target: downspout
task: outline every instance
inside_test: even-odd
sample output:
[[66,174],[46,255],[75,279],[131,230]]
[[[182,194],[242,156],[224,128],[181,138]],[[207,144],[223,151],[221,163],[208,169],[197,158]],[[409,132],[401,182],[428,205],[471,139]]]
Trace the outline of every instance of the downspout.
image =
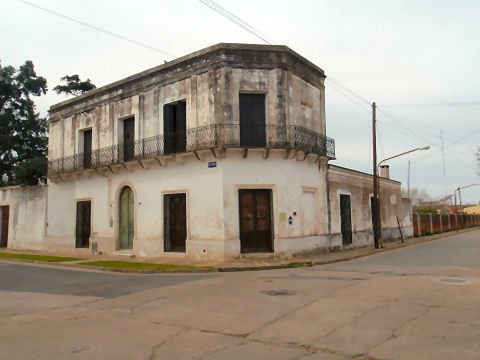
[[329,167],[328,160],[325,167],[326,171],[325,172],[325,181],[326,187],[325,185],[326,190],[327,210],[327,223],[328,235],[331,235],[331,213],[330,194],[329,175]]

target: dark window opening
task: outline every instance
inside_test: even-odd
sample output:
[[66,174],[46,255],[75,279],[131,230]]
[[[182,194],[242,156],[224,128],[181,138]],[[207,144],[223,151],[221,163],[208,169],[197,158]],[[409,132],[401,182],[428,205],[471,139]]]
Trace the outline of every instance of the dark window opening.
[[340,203],[341,225],[342,241],[343,245],[347,245],[352,243],[352,233],[351,210],[351,204],[350,195],[340,195]]
[[134,159],[134,143],[135,139],[134,126],[135,122],[133,117],[123,120],[123,155],[124,161],[129,161]]
[[87,169],[92,167],[92,129],[83,131],[83,165],[84,169]]
[[1,223],[0,230],[0,247],[7,247],[8,245],[8,241],[9,219],[9,206],[1,206],[0,209],[0,219]]
[[76,248],[88,248],[91,230],[91,201],[77,201],[76,226]]
[[265,94],[240,94],[239,100],[240,114],[240,146],[249,147],[266,147],[265,108]]
[[186,227],[186,193],[181,193],[177,194],[170,194],[164,195],[164,252],[186,252],[186,238],[187,234]]
[[173,104],[164,105],[164,153],[167,154],[186,151],[186,101],[180,101]]

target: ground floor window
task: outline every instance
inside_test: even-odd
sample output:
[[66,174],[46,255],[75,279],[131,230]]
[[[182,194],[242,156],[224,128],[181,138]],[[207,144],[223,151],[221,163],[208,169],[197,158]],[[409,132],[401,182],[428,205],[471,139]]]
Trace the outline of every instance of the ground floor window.
[[187,223],[186,222],[186,193],[177,193],[175,194],[164,194],[164,251],[169,252],[186,252]]
[[268,252],[273,252],[272,201],[272,191],[269,189],[241,189],[239,193],[240,237],[241,247],[241,253]]

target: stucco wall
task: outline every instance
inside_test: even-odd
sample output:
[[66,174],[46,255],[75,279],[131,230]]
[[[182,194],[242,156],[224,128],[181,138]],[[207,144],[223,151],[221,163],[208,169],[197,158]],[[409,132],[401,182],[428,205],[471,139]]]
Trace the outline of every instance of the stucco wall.
[[[209,54],[206,48],[203,55],[211,61],[223,61],[217,66],[204,66],[196,68],[187,61],[169,64],[152,69],[121,81],[125,85],[117,87],[115,83],[60,104],[52,106],[50,119],[49,157],[51,160],[84,152],[82,131],[92,129],[92,150],[123,143],[123,133],[122,120],[134,116],[135,140],[163,134],[163,105],[181,100],[186,101],[186,121],[187,129],[213,124],[239,124],[239,93],[265,93],[266,125],[298,125],[325,135],[325,100],[323,71],[319,68],[311,69],[312,64],[302,58],[303,63],[292,63],[288,56],[274,57],[275,51],[291,53],[287,47],[270,47],[267,53],[263,50],[259,53],[240,52],[227,61],[224,54],[217,59],[218,53]],[[259,46],[246,46],[255,49]],[[189,58],[195,58],[195,53]]]
[[[371,216],[371,198],[373,194],[372,176],[364,173],[331,165],[328,170],[331,208],[331,223],[332,245],[341,246],[342,242],[341,232],[340,199],[340,194],[350,195],[351,207],[351,213],[353,236],[353,246],[360,246],[370,244],[373,240]],[[380,188],[381,218],[383,238],[386,240],[400,236],[398,230],[397,217],[402,220],[403,216],[402,209],[401,183],[381,177]]]
[[[118,248],[119,200],[120,189],[127,185],[133,189],[135,197],[135,224],[134,253],[141,256],[183,255],[163,252],[163,195],[168,193],[183,192],[187,193],[187,247],[186,256],[197,258],[212,258],[235,257],[240,255],[238,189],[257,188],[272,189],[274,240],[275,253],[285,255],[302,250],[309,250],[328,245],[326,234],[327,228],[325,184],[324,170],[309,158],[301,162],[294,158],[285,159],[285,151],[271,151],[267,160],[264,150],[249,151],[247,158],[243,158],[243,150],[228,150],[224,158],[216,158],[209,152],[201,152],[202,161],[195,159],[191,153],[180,159],[170,159],[165,168],[152,161],[148,169],[130,165],[128,170],[120,167],[108,177],[99,176],[92,171],[89,176],[83,175],[77,179],[67,182],[50,184],[48,217],[49,225],[46,243],[50,250],[75,249],[75,202],[81,200],[92,200],[92,218],[90,242],[97,242],[99,251],[112,252]],[[313,213],[304,213],[304,194],[311,194]],[[216,161],[216,167],[208,168],[208,161]],[[293,216],[293,225],[288,225],[287,216]],[[285,213],[287,217],[281,217],[280,213]]]
[[44,246],[44,238],[46,226],[46,219],[47,197],[48,187],[43,184],[38,186],[30,186],[24,187],[16,186],[0,188],[0,206],[9,206],[9,221],[8,248],[15,249],[42,249]]

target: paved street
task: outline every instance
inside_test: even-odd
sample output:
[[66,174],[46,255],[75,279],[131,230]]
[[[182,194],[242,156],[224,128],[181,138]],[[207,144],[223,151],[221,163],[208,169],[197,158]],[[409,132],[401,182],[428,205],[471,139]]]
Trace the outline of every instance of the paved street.
[[308,268],[228,273],[138,275],[78,270],[65,267],[0,261],[0,335],[1,357],[7,359],[300,359],[304,360],[381,359],[480,359],[480,229],[410,247],[382,253],[358,260]]

